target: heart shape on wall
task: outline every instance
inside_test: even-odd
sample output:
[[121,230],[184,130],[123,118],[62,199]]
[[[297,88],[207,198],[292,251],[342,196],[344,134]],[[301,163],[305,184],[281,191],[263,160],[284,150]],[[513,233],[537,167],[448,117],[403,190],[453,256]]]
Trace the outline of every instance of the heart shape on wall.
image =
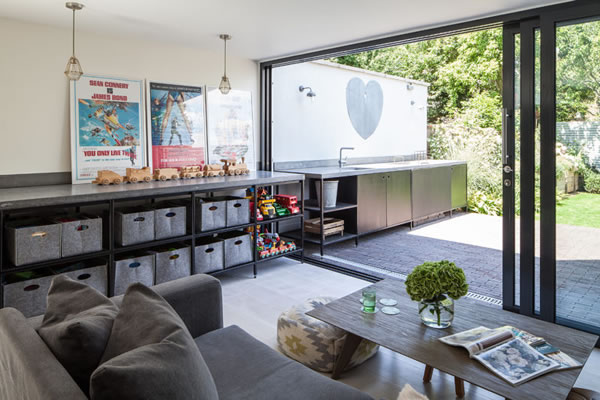
[[383,92],[381,87],[378,82],[371,80],[365,85],[361,78],[353,78],[347,83],[346,94],[346,102],[348,114],[351,122],[354,128],[361,137],[366,140],[374,133],[380,121],[383,107]]

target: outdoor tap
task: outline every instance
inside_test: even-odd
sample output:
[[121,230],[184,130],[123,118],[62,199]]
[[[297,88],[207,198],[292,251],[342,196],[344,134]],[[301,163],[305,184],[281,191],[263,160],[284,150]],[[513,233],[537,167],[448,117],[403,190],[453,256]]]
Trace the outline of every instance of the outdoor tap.
[[342,168],[344,164],[346,164],[347,161],[346,160],[342,158],[343,154],[343,150],[354,150],[354,148],[352,147],[341,147],[340,150],[339,155],[339,159],[338,164],[339,162],[339,167]]

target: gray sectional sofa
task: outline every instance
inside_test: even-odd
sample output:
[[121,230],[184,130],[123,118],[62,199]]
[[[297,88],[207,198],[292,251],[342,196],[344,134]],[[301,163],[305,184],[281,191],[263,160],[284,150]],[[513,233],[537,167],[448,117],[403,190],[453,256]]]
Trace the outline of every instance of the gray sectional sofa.
[[[213,376],[221,400],[233,399],[260,400],[278,399],[295,400],[373,400],[369,396],[351,387],[323,376],[296,362],[289,359],[255,339],[237,326],[223,327],[222,300],[221,286],[218,280],[208,275],[196,275],[158,285],[152,288],[167,300],[178,313],[188,328]],[[26,399],[64,400],[87,398],[35,331],[41,324],[42,316],[27,319],[14,308],[0,309],[0,398],[13,400]],[[113,301],[120,306],[121,297],[114,297]]]

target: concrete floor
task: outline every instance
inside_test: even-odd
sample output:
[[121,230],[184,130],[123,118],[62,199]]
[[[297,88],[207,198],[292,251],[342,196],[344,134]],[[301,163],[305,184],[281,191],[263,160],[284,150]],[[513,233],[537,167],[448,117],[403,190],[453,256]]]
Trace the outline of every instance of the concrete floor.
[[[351,240],[326,247],[324,260],[359,270],[363,270],[383,277],[389,271],[406,275],[416,266],[426,261],[447,259],[452,261],[465,270],[471,292],[498,300],[502,300],[502,218],[472,213],[461,213],[449,218],[445,218],[411,229],[406,225],[362,237],[357,248]],[[576,226],[557,225],[557,317],[600,327],[600,309],[597,305],[600,301],[600,229]],[[320,258],[316,247],[307,246],[307,254]],[[537,295],[539,295],[539,257],[536,257],[536,265]],[[517,298],[518,303],[519,273],[518,268],[519,254],[516,258]],[[535,254],[539,255],[539,238]],[[519,238],[517,233],[516,245],[519,249]]]
[[[223,286],[224,308],[224,321],[226,326],[233,324],[238,325],[259,340],[276,349],[276,324],[279,314],[284,310],[313,296],[326,295],[340,297],[353,292],[369,284],[368,282],[317,267],[284,258],[260,265],[257,279],[252,279],[250,270],[239,270],[219,275]],[[377,355],[362,365],[346,373],[340,381],[368,393],[376,399],[394,400],[405,383],[409,383],[417,390],[425,394],[432,400],[455,399],[453,378],[445,374],[436,371],[430,384],[425,385],[421,382],[424,365],[381,347]],[[600,350],[595,350],[583,369],[577,382],[578,386],[600,391]],[[466,383],[466,399],[502,399],[497,395]]]

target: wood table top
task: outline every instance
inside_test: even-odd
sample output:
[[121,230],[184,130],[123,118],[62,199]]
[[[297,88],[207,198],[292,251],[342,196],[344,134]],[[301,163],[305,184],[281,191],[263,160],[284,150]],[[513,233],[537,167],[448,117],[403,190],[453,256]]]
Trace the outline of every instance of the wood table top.
[[517,386],[513,386],[496,375],[474,359],[470,359],[466,349],[447,345],[438,340],[442,337],[480,326],[491,328],[509,325],[543,338],[584,365],[598,340],[598,336],[504,310],[469,298],[463,298],[455,302],[455,316],[452,326],[446,329],[427,328],[421,321],[418,312],[418,304],[410,300],[403,281],[394,279],[386,279],[373,285],[376,289],[377,299],[390,298],[397,300],[400,313],[396,315],[386,315],[380,311],[374,314],[362,313],[360,304],[361,290],[310,311],[308,315],[333,325],[358,336],[365,338],[400,354],[428,365],[509,399],[538,399],[542,400],[565,399],[580,373],[582,368],[560,371],[553,371]]

